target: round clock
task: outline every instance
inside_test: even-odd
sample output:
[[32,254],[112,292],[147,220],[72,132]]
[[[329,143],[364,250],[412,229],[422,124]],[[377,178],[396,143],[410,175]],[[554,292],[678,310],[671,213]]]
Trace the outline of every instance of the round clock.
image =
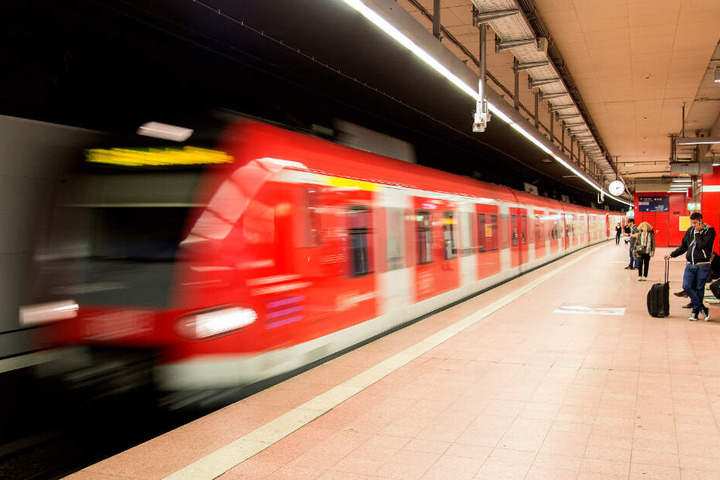
[[609,193],[615,196],[621,195],[625,190],[625,187],[622,181],[618,180],[614,180],[616,181],[611,182],[608,187]]

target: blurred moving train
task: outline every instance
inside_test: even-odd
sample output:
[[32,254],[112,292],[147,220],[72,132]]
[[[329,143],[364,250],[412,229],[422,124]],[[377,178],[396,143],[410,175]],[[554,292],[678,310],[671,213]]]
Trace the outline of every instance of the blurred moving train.
[[174,392],[179,402],[203,392],[216,392],[290,372],[586,246],[610,239],[623,214],[579,207],[391,159],[244,118],[231,124],[214,150],[184,145],[172,148],[89,150],[84,170],[63,183],[57,195],[59,210],[38,252],[41,302],[20,309],[24,324],[45,325],[45,345],[83,345],[96,372],[80,375],[86,381],[116,383],[116,389],[131,384],[127,374],[113,375],[110,366],[96,367],[104,351],[111,351],[113,368],[130,368],[122,359],[144,352],[152,353],[152,381],[161,392]]

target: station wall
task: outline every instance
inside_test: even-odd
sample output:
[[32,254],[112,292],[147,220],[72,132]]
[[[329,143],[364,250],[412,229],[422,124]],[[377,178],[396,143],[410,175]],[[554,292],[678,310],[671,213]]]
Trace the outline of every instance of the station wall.
[[[691,213],[687,209],[687,195],[681,192],[643,192],[634,194],[634,207],[636,224],[646,221],[652,225],[655,232],[656,247],[663,247],[680,246],[685,229],[681,229],[681,217],[687,216]],[[669,197],[669,208],[667,212],[640,212],[639,197]]]
[[84,148],[100,140],[103,133],[0,115],[0,359],[14,356],[31,350],[30,331],[19,324],[18,313],[30,275],[30,258],[33,240],[48,210],[55,184],[70,164],[78,159]]

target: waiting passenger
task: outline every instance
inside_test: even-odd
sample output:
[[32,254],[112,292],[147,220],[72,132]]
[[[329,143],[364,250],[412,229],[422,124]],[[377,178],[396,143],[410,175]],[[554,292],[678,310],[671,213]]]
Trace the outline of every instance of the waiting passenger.
[[643,222],[638,227],[639,233],[631,235],[635,238],[634,250],[636,267],[638,271],[638,281],[646,281],[648,273],[650,258],[655,254],[655,241],[653,227],[647,222]]
[[620,244],[619,243],[622,232],[622,228],[620,223],[618,222],[615,228],[616,237],[615,235],[615,237],[616,245]]
[[635,260],[634,247],[637,235],[634,235],[640,232],[635,224],[634,218],[627,218],[627,225],[629,228],[629,233],[627,234],[629,239],[629,255],[630,259],[629,264],[625,269],[631,269],[631,270],[635,268]]
[[667,259],[673,258],[685,253],[687,262],[683,278],[683,288],[688,294],[693,304],[692,312],[689,318],[690,321],[697,321],[700,311],[704,315],[705,321],[709,321],[709,309],[703,304],[704,292],[704,287],[711,269],[711,259],[715,234],[715,230],[708,225],[703,223],[703,217],[699,212],[695,212],[690,215],[691,226],[684,234],[681,246],[665,257]]

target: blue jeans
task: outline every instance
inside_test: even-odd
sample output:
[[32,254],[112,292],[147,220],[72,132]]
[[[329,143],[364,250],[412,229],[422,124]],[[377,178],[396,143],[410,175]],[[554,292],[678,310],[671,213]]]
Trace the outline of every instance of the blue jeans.
[[636,265],[635,256],[633,251],[634,243],[630,241],[629,254],[630,259],[629,264],[629,268],[635,268]]
[[688,292],[689,297],[692,301],[693,305],[692,314],[697,315],[701,310],[705,310],[703,303],[705,284],[711,267],[709,264],[703,265],[694,265],[688,264],[685,269],[683,279],[683,289]]

